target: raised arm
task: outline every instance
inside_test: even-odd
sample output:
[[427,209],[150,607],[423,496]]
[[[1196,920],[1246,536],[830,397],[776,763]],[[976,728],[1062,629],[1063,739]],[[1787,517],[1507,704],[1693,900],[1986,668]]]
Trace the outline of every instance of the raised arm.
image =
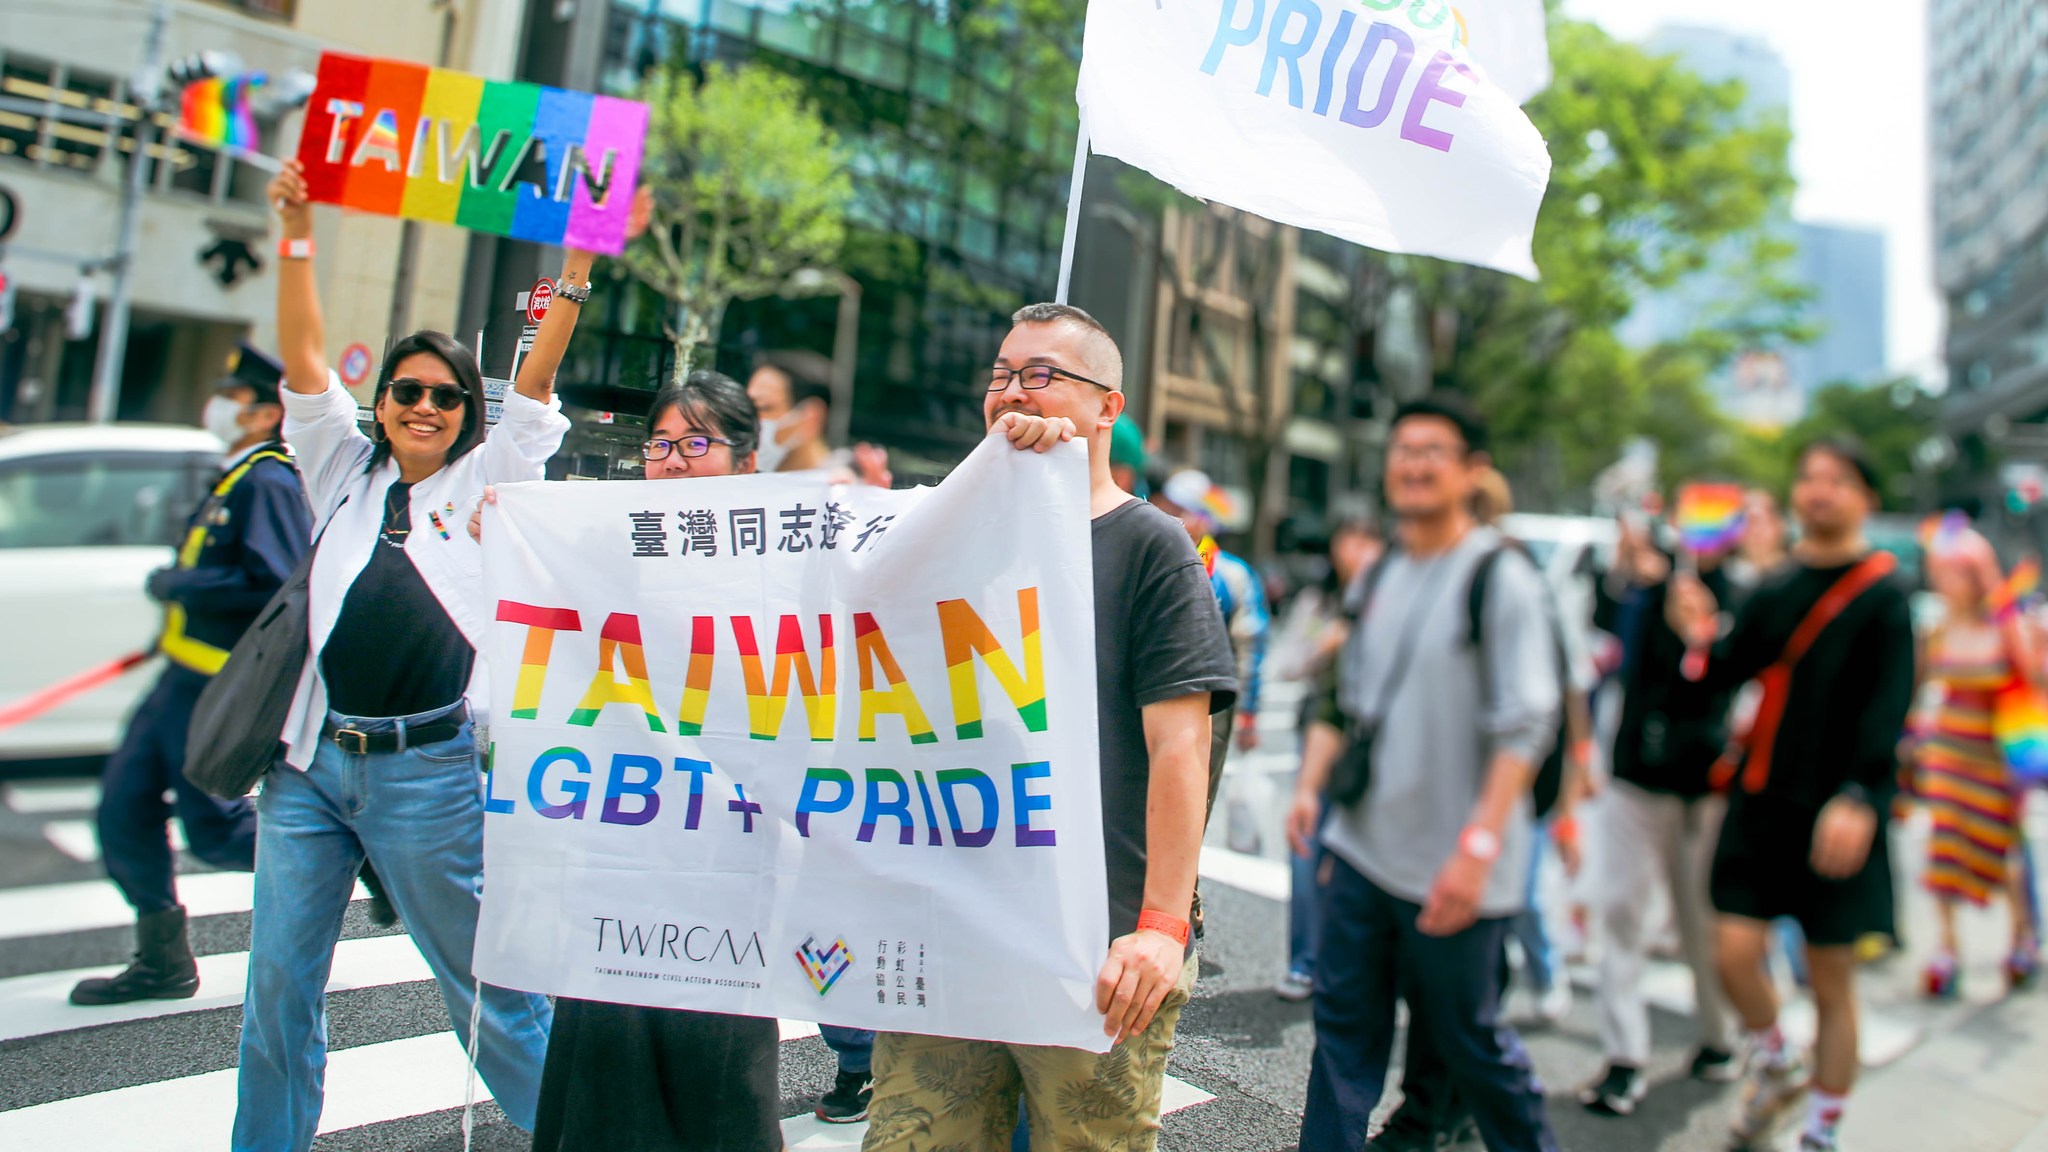
[[[559,291],[561,287],[587,288],[590,283],[590,271],[595,258],[591,252],[568,248],[557,282],[558,288],[535,336],[533,347],[521,362],[514,385],[515,390],[526,397],[546,404],[551,399],[556,374],[580,315],[581,304]],[[643,185],[636,192],[626,234],[629,242],[644,232],[650,218],[653,204],[651,191]]]
[[329,386],[329,367],[325,359],[325,334],[310,248],[313,235],[312,212],[302,166],[298,160],[291,159],[269,185],[267,195],[280,217],[286,246],[302,241],[307,247],[305,256],[279,259],[277,303],[278,353],[285,368],[285,386],[292,391],[309,395],[323,394]]

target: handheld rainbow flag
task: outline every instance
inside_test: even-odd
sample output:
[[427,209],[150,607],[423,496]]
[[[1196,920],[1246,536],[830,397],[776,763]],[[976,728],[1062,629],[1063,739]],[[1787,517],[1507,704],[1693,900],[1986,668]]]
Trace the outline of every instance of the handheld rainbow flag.
[[266,73],[255,72],[203,78],[187,84],[181,93],[179,122],[176,127],[177,134],[186,139],[209,145],[232,158],[274,171],[281,170],[281,161],[260,152],[260,135],[251,105],[253,93],[269,82]]
[[622,251],[650,113],[644,103],[523,83],[501,82],[440,68],[324,52],[298,148],[312,199],[371,213],[454,224],[472,230],[615,255]]
[[1959,511],[1951,510],[1942,514],[1929,516],[1921,523],[1920,542],[1927,551],[1934,554],[1944,553],[1955,547],[1969,526],[1969,518]]
[[1686,484],[1678,494],[1674,518],[1684,549],[1696,553],[1712,553],[1732,548],[1739,543],[1744,524],[1744,491],[1738,484]]

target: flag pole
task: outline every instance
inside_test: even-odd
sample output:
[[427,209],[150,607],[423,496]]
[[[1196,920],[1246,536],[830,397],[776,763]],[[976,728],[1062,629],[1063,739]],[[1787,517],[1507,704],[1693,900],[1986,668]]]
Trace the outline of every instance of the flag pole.
[[1090,146],[1090,137],[1084,109],[1080,114],[1065,225],[1055,301],[1063,304],[1068,302],[1069,292],[1079,223],[1083,189]]

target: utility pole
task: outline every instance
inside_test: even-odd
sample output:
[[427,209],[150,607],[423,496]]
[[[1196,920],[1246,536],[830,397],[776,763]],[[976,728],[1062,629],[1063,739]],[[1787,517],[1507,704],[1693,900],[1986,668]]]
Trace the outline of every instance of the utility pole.
[[132,304],[132,273],[138,239],[141,204],[150,170],[149,150],[157,135],[154,120],[161,88],[163,43],[170,12],[169,0],[157,0],[153,7],[142,62],[129,86],[129,100],[138,110],[120,209],[116,249],[109,263],[113,278],[111,294],[103,317],[88,408],[89,420],[102,423],[114,421],[118,404]]

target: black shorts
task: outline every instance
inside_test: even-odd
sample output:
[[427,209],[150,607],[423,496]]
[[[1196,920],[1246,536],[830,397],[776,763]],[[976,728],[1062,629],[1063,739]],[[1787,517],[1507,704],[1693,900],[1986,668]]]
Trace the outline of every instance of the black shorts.
[[1810,864],[1813,832],[1819,811],[1737,791],[1731,798],[1711,873],[1710,894],[1715,909],[1724,914],[1766,921],[1788,916],[1799,923],[1809,944],[1825,947],[1850,945],[1871,934],[1896,938],[1893,880],[1889,858],[1887,821],[1880,815],[1869,856],[1859,873],[1839,881],[1819,877]]

